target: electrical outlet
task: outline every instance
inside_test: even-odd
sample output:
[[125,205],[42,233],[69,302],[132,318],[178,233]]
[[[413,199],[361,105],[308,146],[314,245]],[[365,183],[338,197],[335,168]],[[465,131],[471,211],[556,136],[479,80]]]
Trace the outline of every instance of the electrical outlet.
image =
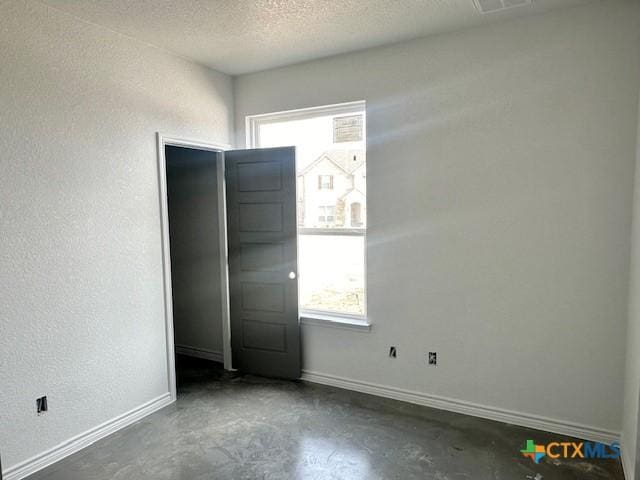
[[37,414],[40,415],[48,411],[47,397],[45,396],[38,398],[36,401],[37,410]]
[[428,355],[428,364],[431,365],[436,366],[437,364],[437,353],[435,352],[429,352]]
[[395,346],[391,346],[389,349],[389,357],[394,358],[398,357],[397,356],[397,350]]

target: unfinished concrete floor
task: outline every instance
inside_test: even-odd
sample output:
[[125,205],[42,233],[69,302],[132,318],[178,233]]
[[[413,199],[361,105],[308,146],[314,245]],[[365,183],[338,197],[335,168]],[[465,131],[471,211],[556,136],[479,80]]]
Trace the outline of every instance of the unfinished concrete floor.
[[166,408],[35,475],[30,479],[63,480],[137,480],[318,479],[409,480],[413,479],[454,480],[470,479],[537,480],[575,479],[582,480],[623,479],[620,462],[609,460],[581,461],[577,460],[555,461],[545,457],[538,466],[519,453],[528,438],[540,443],[563,440],[560,436],[343,390],[310,384],[270,380],[251,376],[235,376],[224,372],[218,364],[185,357],[178,357],[179,396],[177,404]]

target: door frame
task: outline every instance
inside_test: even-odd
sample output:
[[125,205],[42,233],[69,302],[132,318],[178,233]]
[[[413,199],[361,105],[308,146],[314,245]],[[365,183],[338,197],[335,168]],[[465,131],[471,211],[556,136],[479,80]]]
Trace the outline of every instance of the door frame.
[[162,134],[157,131],[158,169],[162,254],[164,307],[168,380],[169,388],[172,402],[177,399],[175,360],[174,329],[172,293],[170,243],[169,230],[165,146],[175,146],[221,153],[216,160],[218,203],[220,256],[221,311],[222,325],[224,369],[228,370],[232,369],[230,334],[228,259],[224,157],[224,151],[232,149],[231,145],[210,142]]

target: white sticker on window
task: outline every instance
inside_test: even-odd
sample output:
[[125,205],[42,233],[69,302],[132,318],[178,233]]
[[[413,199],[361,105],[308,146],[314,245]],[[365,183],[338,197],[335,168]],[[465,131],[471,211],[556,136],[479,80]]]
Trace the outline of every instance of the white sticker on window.
[[354,142],[363,140],[363,119],[362,115],[349,115],[351,116],[334,117],[334,143]]

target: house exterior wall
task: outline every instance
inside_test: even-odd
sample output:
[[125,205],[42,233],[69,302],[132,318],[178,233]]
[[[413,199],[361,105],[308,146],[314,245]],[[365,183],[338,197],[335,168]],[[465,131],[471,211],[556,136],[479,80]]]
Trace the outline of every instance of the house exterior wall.
[[366,164],[367,163],[363,164],[354,171],[352,173],[354,180],[354,188],[355,188],[366,194]]
[[[304,212],[305,210],[304,227],[308,228],[328,226],[318,221],[319,211],[321,206],[334,206],[336,209],[336,225],[341,225],[344,221],[344,212],[339,212],[340,203],[338,198],[353,186],[352,176],[347,173],[328,159],[323,159],[312,167],[309,171],[304,174],[303,186],[305,199]],[[321,175],[333,175],[333,189],[318,189],[318,177]]]

